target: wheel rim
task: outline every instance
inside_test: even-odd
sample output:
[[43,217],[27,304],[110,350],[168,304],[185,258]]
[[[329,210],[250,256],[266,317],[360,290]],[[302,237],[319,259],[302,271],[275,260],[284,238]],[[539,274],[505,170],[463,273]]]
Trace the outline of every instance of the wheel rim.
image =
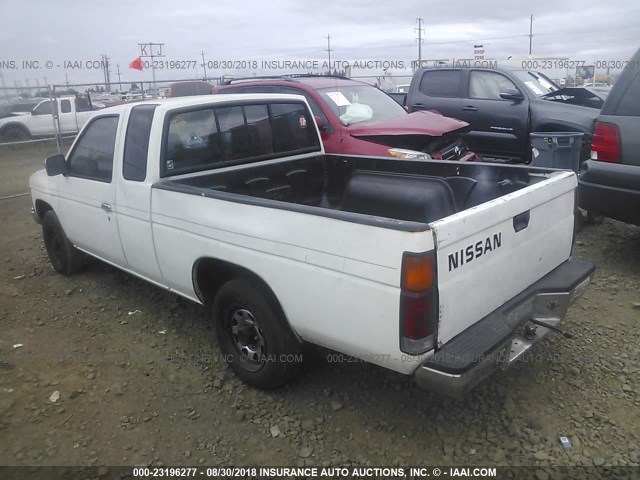
[[231,339],[235,347],[240,354],[240,358],[246,368],[251,371],[257,371],[264,365],[266,348],[265,340],[261,329],[253,314],[248,310],[244,308],[236,308],[231,312],[229,324]]

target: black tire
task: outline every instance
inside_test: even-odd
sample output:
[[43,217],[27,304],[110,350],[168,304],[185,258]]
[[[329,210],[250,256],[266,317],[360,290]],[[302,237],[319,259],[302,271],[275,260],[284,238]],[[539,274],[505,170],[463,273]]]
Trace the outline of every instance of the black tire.
[[302,344],[296,337],[288,325],[277,302],[268,291],[257,283],[238,277],[226,283],[219,289],[213,304],[212,315],[220,347],[225,359],[231,368],[240,379],[249,385],[261,389],[271,389],[279,387],[291,381],[299,374],[302,364]]
[[587,212],[587,223],[591,225],[600,225],[604,222],[605,216],[596,212],[590,210],[588,211]]
[[0,134],[0,138],[1,138],[3,142],[12,142],[25,141],[31,139],[30,132],[26,128],[16,125],[10,125],[5,127]]
[[44,214],[42,221],[43,235],[46,250],[53,268],[59,273],[66,275],[70,275],[79,271],[84,267],[86,258],[84,254],[75,248],[68,239],[55,213],[51,209]]

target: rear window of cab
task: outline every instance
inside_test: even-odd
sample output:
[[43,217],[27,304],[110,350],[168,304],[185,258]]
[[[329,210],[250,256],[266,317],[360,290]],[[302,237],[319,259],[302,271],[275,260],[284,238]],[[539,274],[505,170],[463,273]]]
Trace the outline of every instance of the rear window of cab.
[[320,142],[313,119],[304,103],[290,102],[279,102],[245,103],[201,106],[176,111],[167,116],[165,123],[161,165],[161,176],[166,177],[290,155],[320,151]]

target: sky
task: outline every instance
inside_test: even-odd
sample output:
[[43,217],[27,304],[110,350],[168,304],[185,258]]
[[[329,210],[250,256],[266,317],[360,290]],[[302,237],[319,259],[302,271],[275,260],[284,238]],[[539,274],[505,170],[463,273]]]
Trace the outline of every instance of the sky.
[[[410,68],[410,62],[418,57],[417,16],[424,20],[422,59],[474,58],[474,45],[483,44],[485,58],[502,60],[511,57],[521,59],[528,55],[530,14],[534,14],[532,54],[537,57],[567,58],[578,62],[625,61],[640,47],[640,3],[636,0],[601,1],[579,0],[540,0],[529,2],[404,0],[400,2],[376,0],[280,0],[260,1],[254,0],[126,1],[26,0],[20,1],[0,0],[2,27],[0,31],[0,79],[8,87],[53,83],[102,82],[104,77],[98,62],[104,53],[110,58],[111,80],[116,83],[118,64],[123,83],[150,81],[153,75],[151,68],[140,71],[129,68],[129,63],[140,55],[138,43],[164,43],[165,65],[155,70],[156,79],[202,78],[203,72],[201,52],[205,52],[208,77],[226,75],[281,74],[290,71],[264,67],[263,61],[297,60],[327,62],[327,36],[331,35],[331,61],[352,64],[356,60],[387,61]],[[382,74],[381,68],[352,70],[351,74]]]

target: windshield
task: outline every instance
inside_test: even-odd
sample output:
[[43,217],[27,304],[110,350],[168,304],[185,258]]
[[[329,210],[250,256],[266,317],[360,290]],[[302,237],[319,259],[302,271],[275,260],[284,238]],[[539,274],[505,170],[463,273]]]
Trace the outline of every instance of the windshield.
[[359,123],[387,121],[407,114],[403,107],[385,93],[370,85],[356,85],[352,86],[339,86],[321,89],[317,90],[325,101],[339,118],[342,125],[346,126]]
[[538,96],[540,96],[559,90],[558,86],[546,76],[538,72],[528,71],[521,71],[518,70],[511,72],[516,76],[526,85],[531,92]]

